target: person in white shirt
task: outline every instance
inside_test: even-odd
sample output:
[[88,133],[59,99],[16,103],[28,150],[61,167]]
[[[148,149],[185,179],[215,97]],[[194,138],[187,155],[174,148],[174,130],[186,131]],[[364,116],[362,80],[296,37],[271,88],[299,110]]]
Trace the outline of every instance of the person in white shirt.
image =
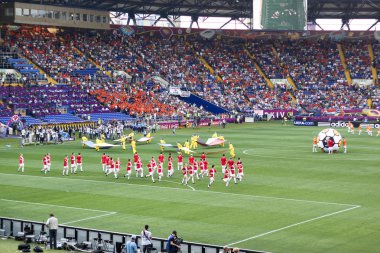
[[50,249],[57,249],[57,236],[58,224],[58,220],[54,215],[52,212],[50,215],[50,217],[47,221],[45,225],[49,230],[50,245]]
[[143,252],[144,253],[150,253],[150,250],[153,246],[151,239],[152,241],[152,234],[149,230],[149,225],[145,225],[144,229],[141,233],[142,244]]

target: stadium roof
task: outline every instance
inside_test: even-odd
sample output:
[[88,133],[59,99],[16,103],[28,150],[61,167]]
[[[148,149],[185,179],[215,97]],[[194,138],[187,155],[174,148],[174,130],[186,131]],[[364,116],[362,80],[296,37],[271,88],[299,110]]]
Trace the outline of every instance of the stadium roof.
[[[118,0],[28,0],[20,0],[18,1],[2,1],[5,2],[20,2],[40,4],[66,6],[104,10],[114,12],[134,14],[157,14],[164,17],[168,15],[181,16],[189,16],[198,17],[202,16],[213,17],[248,18],[252,18],[253,4],[253,0],[126,0],[122,1]],[[308,20],[337,18],[340,19],[380,19],[380,0],[308,0]]]

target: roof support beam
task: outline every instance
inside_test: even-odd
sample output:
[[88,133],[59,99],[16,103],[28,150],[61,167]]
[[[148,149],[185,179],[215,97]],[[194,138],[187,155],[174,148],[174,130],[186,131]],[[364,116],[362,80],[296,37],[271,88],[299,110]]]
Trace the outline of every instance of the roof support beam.
[[368,32],[370,30],[379,23],[380,20],[376,20],[376,22],[370,26],[367,30]]
[[129,25],[131,20],[132,20],[134,25],[137,25],[136,18],[134,13],[128,13],[128,16],[127,25]]
[[189,28],[192,28],[193,23],[195,22],[197,25],[199,29],[198,17],[199,18],[198,16],[191,16],[191,22]]
[[346,26],[350,32],[349,19],[343,18],[342,20],[342,24],[340,29],[342,30],[344,26]]
[[172,26],[172,27],[176,27],[174,23],[173,24],[172,20],[167,16],[165,17]]
[[246,19],[242,19],[238,18],[237,20],[247,28],[250,29],[252,28],[250,27],[245,23],[243,21]]
[[176,27],[174,23],[170,19],[168,16],[169,15],[165,15],[161,14],[159,17],[159,18],[156,19],[152,26],[155,26],[158,22],[159,21],[162,19],[166,19],[172,26],[172,27]]
[[235,18],[231,18],[231,19],[221,26],[219,29],[221,29],[232,21],[236,19]]
[[323,31],[325,30],[317,23],[315,19],[313,21],[312,19],[312,23],[317,26]]

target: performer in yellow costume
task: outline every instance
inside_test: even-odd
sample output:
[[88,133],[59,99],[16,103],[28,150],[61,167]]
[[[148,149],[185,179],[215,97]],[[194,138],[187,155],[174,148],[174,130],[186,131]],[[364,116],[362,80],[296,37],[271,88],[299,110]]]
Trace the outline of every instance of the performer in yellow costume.
[[199,136],[195,135],[194,134],[191,138],[190,150],[191,149],[197,149],[198,143],[197,143]]
[[[162,139],[160,140],[160,144],[166,144],[166,141]],[[160,146],[162,152],[163,150],[164,152],[165,147],[164,146]]]
[[229,146],[230,156],[233,158],[235,158],[235,154],[234,147],[230,142]]
[[127,137],[123,135],[120,139],[120,140],[122,147],[123,150],[126,150],[126,141]]
[[[151,138],[151,133],[148,133],[146,136],[146,138]],[[151,139],[149,139],[148,141],[147,139],[147,144],[151,143]]]
[[128,135],[128,139],[129,137],[132,141],[134,137],[134,132],[132,132]]
[[137,152],[136,147],[136,142],[133,138],[131,141],[131,145],[133,154],[135,154]]
[[[82,142],[88,141],[87,137],[83,136],[82,138]],[[85,144],[83,142],[82,144],[82,148],[85,148]]]
[[[219,138],[217,139],[224,140],[224,136],[220,136],[216,138]],[[224,147],[224,142],[219,145],[223,147]]]
[[[186,140],[185,144],[184,142],[184,147],[187,147],[185,148],[190,149],[190,144],[188,140]],[[190,154],[190,152],[189,151],[185,151],[185,154]]]

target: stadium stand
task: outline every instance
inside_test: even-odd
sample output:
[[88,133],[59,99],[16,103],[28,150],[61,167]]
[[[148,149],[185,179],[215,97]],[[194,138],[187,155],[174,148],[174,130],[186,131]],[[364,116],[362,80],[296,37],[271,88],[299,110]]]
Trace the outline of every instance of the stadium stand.
[[[253,40],[248,43],[237,38],[205,39],[196,34],[187,37],[173,36],[168,39],[152,33],[124,37],[118,30],[99,32],[72,32],[68,30],[61,34],[51,34],[44,28],[36,26],[32,28],[6,32],[7,44],[1,49],[8,52],[18,50],[22,53],[4,61],[19,73],[25,87],[0,88],[2,103],[4,113],[20,108],[26,109],[27,114],[39,118],[65,112],[85,117],[94,113],[122,112],[128,115],[139,116],[146,114],[154,114],[160,117],[174,117],[188,113],[207,115],[206,110],[215,114],[223,112],[251,113],[256,109],[290,109],[320,113],[328,108],[339,109],[357,109],[370,107],[370,98],[374,106],[378,106],[377,87],[373,86],[361,87],[357,85],[350,85],[345,72],[345,66],[353,79],[371,79],[371,64],[378,66],[376,62],[371,63],[368,45],[371,41],[360,40],[346,41],[337,46],[336,42],[326,39],[279,39]],[[170,95],[166,82],[171,85],[192,93],[188,99]],[[283,84],[271,85],[269,79],[290,79],[295,85],[289,86]],[[51,78],[59,83],[67,84],[54,86],[49,85],[32,86],[44,80]],[[13,75],[3,76],[3,81],[10,83],[18,77]],[[379,43],[372,43],[375,56],[379,55]],[[345,62],[342,62],[340,50],[344,52]],[[158,82],[155,77],[161,77],[165,82]],[[29,97],[27,103],[22,97]]]
[[44,121],[50,123],[62,123],[79,122],[83,122],[84,120],[78,117],[71,114],[59,114],[57,115],[48,115],[43,118]]
[[116,120],[119,121],[128,121],[132,119],[132,117],[128,115],[121,113],[114,113],[110,112],[112,113],[92,113],[89,115],[91,121],[98,121],[99,119],[104,122]]

